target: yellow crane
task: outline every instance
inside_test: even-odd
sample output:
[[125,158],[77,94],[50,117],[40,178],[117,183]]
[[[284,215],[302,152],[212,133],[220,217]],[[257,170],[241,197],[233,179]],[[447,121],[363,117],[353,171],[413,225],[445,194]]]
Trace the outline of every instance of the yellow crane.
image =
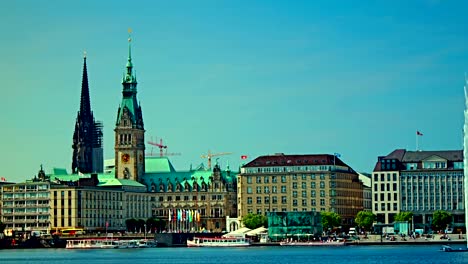
[[213,153],[212,154],[210,150],[207,151],[209,152],[205,155],[201,155],[201,158],[207,158],[208,160],[208,169],[211,169],[211,161],[212,157],[226,155],[232,154],[232,152]]

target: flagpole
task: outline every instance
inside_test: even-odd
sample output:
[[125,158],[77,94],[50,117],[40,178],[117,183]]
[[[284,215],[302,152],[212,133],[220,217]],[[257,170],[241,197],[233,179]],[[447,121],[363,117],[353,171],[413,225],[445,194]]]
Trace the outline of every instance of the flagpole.
[[419,151],[419,136],[417,131],[416,136],[416,151]]

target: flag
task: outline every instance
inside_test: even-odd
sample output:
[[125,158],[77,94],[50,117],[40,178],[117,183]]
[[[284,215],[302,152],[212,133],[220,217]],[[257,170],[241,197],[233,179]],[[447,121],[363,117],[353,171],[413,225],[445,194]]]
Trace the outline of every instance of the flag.
[[339,158],[340,156],[341,158],[341,154],[337,153],[334,153],[334,156]]
[[247,155],[241,155],[241,159],[243,160],[247,159]]
[[422,135],[424,134],[419,131],[418,130],[416,134],[418,135],[416,136],[424,136]]

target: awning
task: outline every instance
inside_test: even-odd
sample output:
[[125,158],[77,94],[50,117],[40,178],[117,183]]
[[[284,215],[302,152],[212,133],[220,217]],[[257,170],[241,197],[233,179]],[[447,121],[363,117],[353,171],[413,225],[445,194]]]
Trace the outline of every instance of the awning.
[[223,237],[244,237],[247,232],[251,231],[251,229],[244,227],[239,229],[238,229],[229,233],[223,235]]
[[266,233],[268,230],[269,229],[262,227],[260,227],[258,228],[247,232],[246,235],[251,236],[256,236],[262,233]]

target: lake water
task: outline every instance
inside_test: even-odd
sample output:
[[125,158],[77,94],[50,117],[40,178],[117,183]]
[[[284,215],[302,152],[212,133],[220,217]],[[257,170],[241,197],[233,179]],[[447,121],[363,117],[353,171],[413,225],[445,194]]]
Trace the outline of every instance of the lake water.
[[[227,264],[253,263],[257,264],[270,263],[280,264],[325,263],[364,263],[368,264],[377,263],[393,264],[398,263],[409,263],[413,264],[420,263],[468,263],[468,252],[448,253],[439,251],[441,245],[407,245],[395,246],[356,246],[334,247],[259,247],[237,248],[158,248],[136,249],[107,249],[85,250],[53,249],[28,249],[0,250],[0,263],[29,263],[40,264],[45,263],[49,264],[108,263],[116,264],[121,263],[143,263],[152,264],[156,263]],[[453,245],[452,248],[461,247],[466,247],[466,245]]]

